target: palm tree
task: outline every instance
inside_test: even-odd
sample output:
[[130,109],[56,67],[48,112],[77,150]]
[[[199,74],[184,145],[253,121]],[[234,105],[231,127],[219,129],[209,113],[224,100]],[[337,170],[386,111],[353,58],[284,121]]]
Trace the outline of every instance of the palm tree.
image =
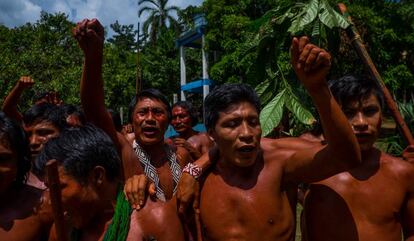
[[171,14],[174,10],[177,14],[180,10],[177,6],[167,6],[168,0],[139,0],[138,5],[147,4],[137,12],[139,17],[145,12],[148,12],[149,16],[144,22],[143,27],[144,34],[148,37],[149,36],[151,42],[155,44],[156,41],[161,31],[170,27],[174,28],[175,30],[179,30],[179,26],[178,22]]

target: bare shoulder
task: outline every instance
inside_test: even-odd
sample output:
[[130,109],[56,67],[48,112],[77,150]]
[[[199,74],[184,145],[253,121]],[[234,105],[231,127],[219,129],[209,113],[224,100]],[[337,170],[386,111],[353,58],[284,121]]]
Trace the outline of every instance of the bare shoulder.
[[381,152],[381,157],[380,159],[381,163],[381,167],[388,171],[390,171],[396,178],[400,178],[405,181],[407,181],[411,184],[414,180],[414,164],[413,164],[398,157],[395,157],[383,152]]
[[204,143],[212,141],[211,140],[208,134],[204,132],[200,133],[199,133],[196,135],[191,136],[187,141],[191,143],[192,144],[199,144]]

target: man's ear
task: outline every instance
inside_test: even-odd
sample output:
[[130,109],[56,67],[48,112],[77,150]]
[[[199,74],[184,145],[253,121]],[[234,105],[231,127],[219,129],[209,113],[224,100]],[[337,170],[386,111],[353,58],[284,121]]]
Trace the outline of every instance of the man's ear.
[[106,169],[101,166],[95,166],[91,172],[89,178],[90,183],[92,183],[98,187],[102,185],[106,178]]

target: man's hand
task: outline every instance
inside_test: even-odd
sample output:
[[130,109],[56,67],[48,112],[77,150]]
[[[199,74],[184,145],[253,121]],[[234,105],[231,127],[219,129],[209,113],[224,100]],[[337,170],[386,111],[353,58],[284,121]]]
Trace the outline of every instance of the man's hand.
[[295,37],[293,38],[291,48],[291,59],[292,65],[299,79],[307,89],[309,88],[313,89],[318,88],[320,84],[326,82],[326,77],[330,69],[331,63],[331,57],[329,53],[322,49],[310,43],[308,38],[306,36],[299,39]]
[[72,31],[73,36],[75,37],[78,42],[80,47],[84,53],[85,57],[89,57],[102,56],[103,52],[104,34],[104,29],[97,19],[88,20],[90,19],[84,19],[83,21],[79,22],[76,26]]
[[414,145],[410,145],[403,151],[402,155],[403,159],[411,163],[414,163]]
[[22,89],[24,89],[31,88],[35,83],[33,79],[29,76],[22,76],[17,83],[18,87]]
[[175,138],[173,141],[175,146],[179,146],[185,148],[190,154],[194,161],[201,157],[201,153],[187,141],[185,139],[181,138]]
[[146,176],[144,175],[146,174],[142,174],[138,175],[135,175],[128,179],[125,184],[124,189],[124,193],[128,201],[131,205],[133,209],[141,210],[140,209],[145,205],[146,195],[146,191],[152,197],[156,195],[156,189],[154,183],[150,182]]
[[191,203],[197,195],[195,194],[198,190],[198,183],[196,179],[194,177],[187,173],[183,172],[180,179],[178,184],[176,193],[177,205],[179,215],[185,216],[185,214],[186,210]]
[[127,125],[123,125],[121,133],[124,135],[126,135],[130,133],[133,133],[133,128],[132,124],[125,124]]
[[42,224],[42,225],[47,226],[52,224],[53,222],[53,211],[50,196],[49,190],[47,190],[43,192],[43,193],[39,203],[35,208],[34,206],[34,213],[39,219]]

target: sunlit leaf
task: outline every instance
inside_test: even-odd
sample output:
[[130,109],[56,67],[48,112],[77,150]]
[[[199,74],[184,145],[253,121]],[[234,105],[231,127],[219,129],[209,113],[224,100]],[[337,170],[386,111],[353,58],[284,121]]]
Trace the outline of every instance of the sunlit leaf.
[[289,95],[287,95],[285,102],[286,107],[292,112],[299,121],[303,123],[303,124],[310,125],[315,121],[315,119],[310,111],[305,108],[299,101],[297,97],[292,93]]
[[323,24],[332,29],[332,28],[337,27],[341,28],[346,29],[349,25],[348,21],[340,14],[331,7],[327,2],[322,0],[320,3],[319,12],[319,19]]
[[306,12],[306,14],[304,14],[301,20],[301,23],[300,23],[302,27],[314,21],[315,18],[317,17],[319,9],[319,0],[312,0],[305,6]]
[[262,135],[265,136],[269,134],[279,123],[282,117],[283,113],[283,107],[285,102],[286,96],[286,89],[285,89],[280,92],[265,106],[261,112],[260,116],[260,120],[262,129]]

